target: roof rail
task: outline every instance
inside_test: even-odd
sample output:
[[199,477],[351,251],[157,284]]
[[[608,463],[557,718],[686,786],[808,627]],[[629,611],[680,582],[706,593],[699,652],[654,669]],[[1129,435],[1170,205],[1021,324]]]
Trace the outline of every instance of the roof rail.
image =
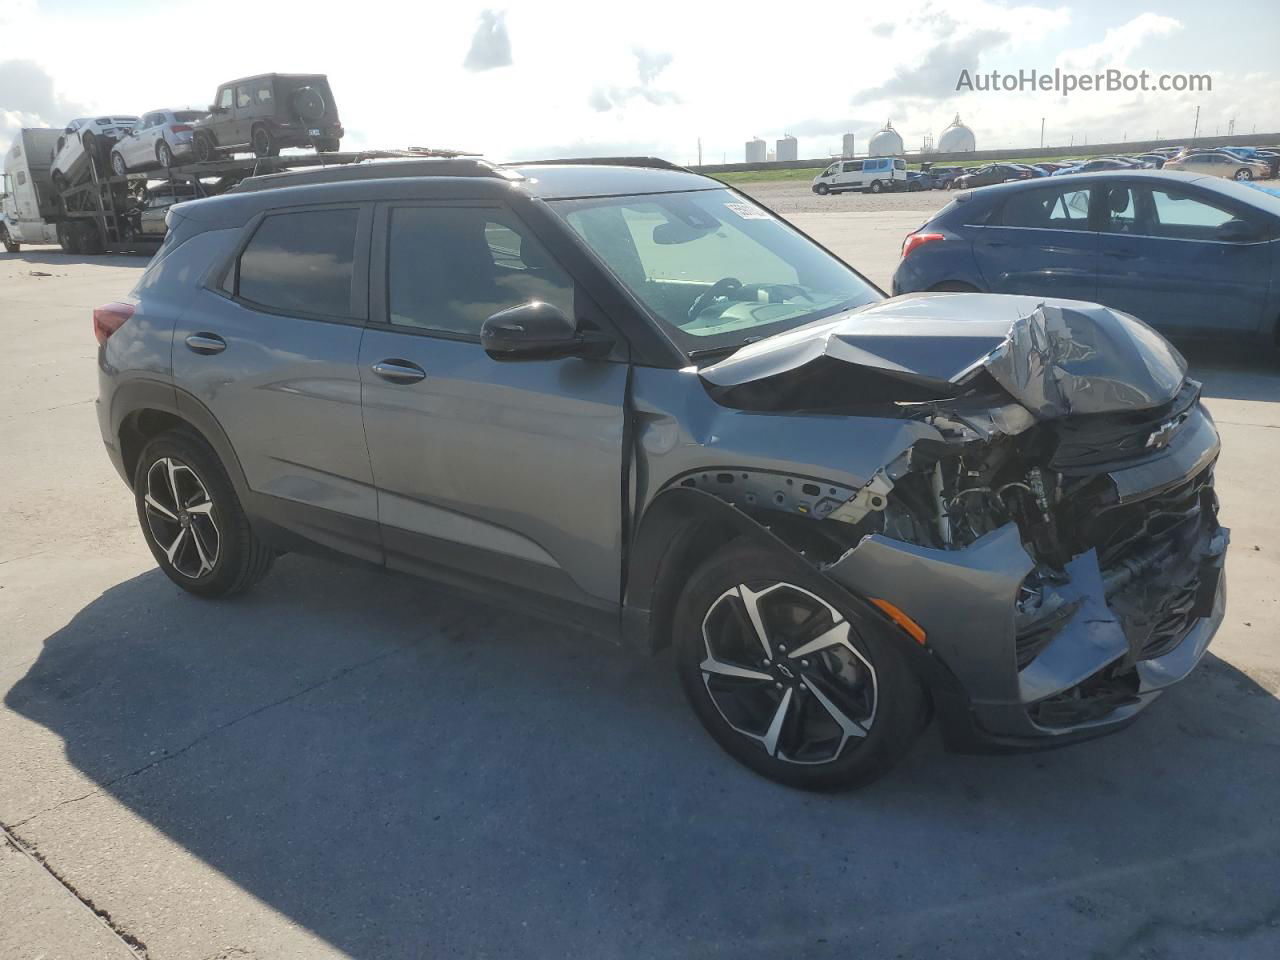
[[690,172],[687,168],[661,158],[645,156],[615,156],[605,157],[546,159],[520,161],[510,161],[502,165],[511,167],[545,165],[597,165],[642,167],[675,170]]
[[282,187],[290,187],[335,182],[431,176],[515,178],[513,172],[500,169],[497,165],[479,158],[459,156],[435,157],[410,157],[387,159],[376,162],[364,162],[274,173],[249,177],[230,189],[228,193],[251,192]]

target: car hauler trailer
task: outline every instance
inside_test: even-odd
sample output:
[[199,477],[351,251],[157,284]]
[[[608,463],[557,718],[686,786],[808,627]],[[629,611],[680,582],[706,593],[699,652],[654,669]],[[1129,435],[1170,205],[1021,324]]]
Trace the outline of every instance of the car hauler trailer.
[[21,243],[59,243],[66,253],[89,254],[112,252],[152,253],[163,240],[162,218],[154,203],[198,198],[220,194],[248,177],[306,168],[408,158],[465,156],[459,151],[420,148],[256,157],[199,162],[118,176],[111,172],[105,152],[90,155],[85,179],[58,193],[50,177],[50,154],[60,130],[23,129],[5,158],[2,234],[6,249],[13,253]]

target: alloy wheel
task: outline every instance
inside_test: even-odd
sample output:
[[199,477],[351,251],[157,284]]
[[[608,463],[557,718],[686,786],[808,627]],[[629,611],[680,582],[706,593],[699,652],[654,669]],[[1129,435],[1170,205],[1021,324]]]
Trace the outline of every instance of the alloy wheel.
[[188,579],[197,580],[211,573],[218,561],[221,545],[221,539],[214,505],[203,482],[188,465],[174,458],[167,457],[156,460],[147,471],[144,499],[145,512],[149,533],[175,571]]
[[157,149],[157,157],[159,162],[162,167],[167,168],[171,167],[173,163],[173,157],[171,149],[166,142],[161,141]]
[[823,764],[839,759],[849,741],[867,737],[875,718],[878,686],[875,669],[850,640],[851,624],[832,606],[809,591],[787,582],[759,585],[738,584],[713,601],[701,625],[706,657],[699,666],[707,692],[725,723],[776,759],[799,764]]

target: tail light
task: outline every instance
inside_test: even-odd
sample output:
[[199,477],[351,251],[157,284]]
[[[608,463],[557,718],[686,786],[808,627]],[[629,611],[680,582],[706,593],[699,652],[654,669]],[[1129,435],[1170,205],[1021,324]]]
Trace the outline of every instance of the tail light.
[[118,302],[113,302],[94,309],[92,314],[94,335],[99,345],[104,345],[109,338],[113,334],[127,321],[133,316],[135,309],[132,305]]
[[183,132],[191,132],[193,128],[188,124],[174,124],[170,126],[170,131],[176,133]]
[[944,239],[944,235],[939,233],[917,233],[908,234],[903,242],[901,256],[904,259],[910,255],[915,249],[926,244]]

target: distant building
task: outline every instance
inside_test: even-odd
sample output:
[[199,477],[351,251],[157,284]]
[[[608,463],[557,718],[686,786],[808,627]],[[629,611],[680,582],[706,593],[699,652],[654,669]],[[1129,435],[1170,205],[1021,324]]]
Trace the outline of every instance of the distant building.
[[845,133],[842,139],[842,157],[850,157],[854,156],[856,152],[855,147],[855,135],[852,133]]
[[776,159],[779,161],[793,161],[798,159],[798,143],[795,137],[787,135],[776,141]]
[[765,162],[767,154],[767,143],[763,140],[758,138],[754,138],[746,142],[745,147],[745,162],[752,163]]
[[870,141],[867,153],[871,156],[899,156],[905,153],[902,137],[892,126],[891,122],[887,121],[885,127],[875,134]]
[[939,151],[945,153],[974,152],[976,148],[976,140],[972,130],[962,123],[957,113],[952,123],[941,134],[938,145]]

